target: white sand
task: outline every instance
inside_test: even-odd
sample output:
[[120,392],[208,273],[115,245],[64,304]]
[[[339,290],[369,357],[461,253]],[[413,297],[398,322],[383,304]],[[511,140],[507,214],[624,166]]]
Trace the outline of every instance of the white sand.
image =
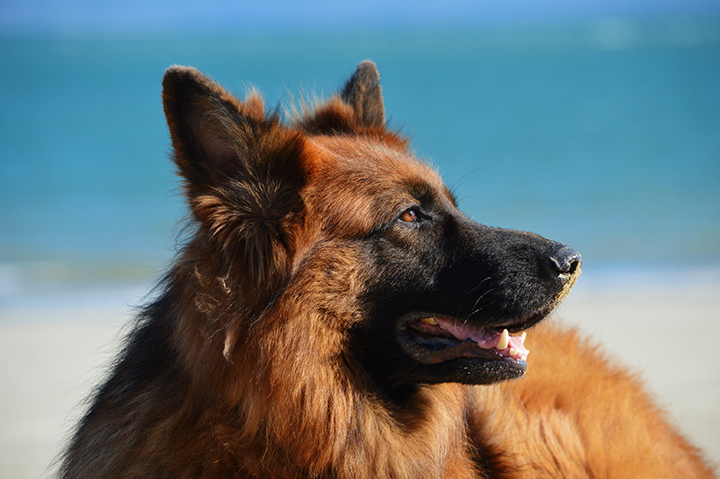
[[114,291],[114,300],[109,299],[113,292],[72,293],[60,300],[56,297],[24,298],[7,307],[0,304],[0,478],[16,479],[50,477],[55,469],[52,465],[72,427],[83,411],[81,403],[101,378],[105,368],[116,352],[125,329],[123,327],[133,314],[127,303],[139,304],[139,300],[125,290]]
[[689,284],[677,291],[666,282],[649,289],[645,286],[635,287],[626,284],[624,291],[611,287],[590,287],[580,284],[558,312],[564,322],[577,325],[582,331],[599,343],[608,354],[627,366],[643,380],[660,405],[670,413],[673,421],[691,442],[702,449],[709,460],[715,464],[720,463],[720,349],[714,343],[720,335],[720,283],[716,276],[709,282]]
[[[603,344],[606,350],[640,375],[661,404],[669,410],[679,428],[715,462],[720,461],[720,350],[713,343],[720,334],[720,275],[714,272],[695,274],[662,273],[659,279],[656,274],[616,277],[608,276],[595,281],[586,273],[557,314],[566,322],[576,324],[585,332]],[[62,302],[31,298],[0,305],[0,477],[16,479],[46,477],[55,469],[50,465],[82,410],[79,404],[97,382],[106,364],[116,351],[123,326],[133,313],[126,303],[138,304],[141,292],[122,290],[113,293],[68,295]]]

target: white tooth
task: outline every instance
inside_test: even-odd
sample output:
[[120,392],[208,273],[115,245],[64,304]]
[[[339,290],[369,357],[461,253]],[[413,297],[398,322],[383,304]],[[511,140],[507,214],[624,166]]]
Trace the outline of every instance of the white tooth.
[[438,324],[435,318],[429,317],[431,318],[423,318],[422,321],[428,324],[433,326],[437,326]]
[[500,351],[504,350],[508,347],[509,341],[509,334],[507,329],[504,329],[496,345],[496,349]]
[[518,354],[518,350],[514,348],[510,348],[509,351],[509,355],[510,357],[514,357]]
[[524,342],[526,338],[527,334],[526,332],[522,332],[520,336],[521,344],[524,344]]

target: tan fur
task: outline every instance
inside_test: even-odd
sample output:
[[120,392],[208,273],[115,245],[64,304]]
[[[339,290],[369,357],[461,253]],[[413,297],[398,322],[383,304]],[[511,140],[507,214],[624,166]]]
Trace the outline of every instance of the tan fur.
[[529,371],[522,380],[474,389],[475,407],[472,418],[476,435],[494,451],[502,451],[506,461],[513,464],[511,477],[564,478],[684,478],[713,477],[711,470],[703,464],[698,450],[688,444],[667,421],[666,414],[655,406],[637,378],[605,358],[597,349],[575,331],[563,329],[551,324],[543,324],[529,333],[527,343],[531,351]]

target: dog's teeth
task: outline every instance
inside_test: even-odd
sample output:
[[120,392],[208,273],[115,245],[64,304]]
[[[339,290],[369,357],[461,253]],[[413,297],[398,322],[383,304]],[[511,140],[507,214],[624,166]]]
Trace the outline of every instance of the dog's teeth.
[[524,344],[527,334],[526,332],[522,332],[520,336],[521,344]]
[[514,348],[510,348],[509,351],[509,356],[514,358],[518,353],[519,352],[518,350]]
[[422,321],[428,324],[433,326],[437,326],[438,324],[435,318],[430,317],[428,318],[423,318]]
[[500,351],[504,350],[508,347],[509,341],[509,333],[507,329],[504,329],[496,345],[496,349]]

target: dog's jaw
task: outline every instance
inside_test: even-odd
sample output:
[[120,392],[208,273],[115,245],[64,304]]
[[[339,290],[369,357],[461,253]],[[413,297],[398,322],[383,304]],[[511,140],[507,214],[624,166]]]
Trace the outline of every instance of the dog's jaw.
[[[429,373],[425,379],[431,382],[467,382],[473,384],[486,384],[522,376],[528,367],[526,361],[529,351],[524,347],[525,331],[518,335],[510,335],[507,328],[502,328],[502,333],[494,328],[480,326],[476,323],[443,316],[439,316],[422,313],[411,313],[401,317],[396,324],[395,330],[396,340],[402,352],[421,369]],[[444,378],[448,371],[456,371]],[[437,368],[444,373],[435,374]]]
[[[406,353],[420,362],[429,364],[441,362],[456,357],[477,357],[479,348],[482,357],[488,351],[503,357],[518,361],[526,361],[529,352],[524,346],[526,334],[524,330],[520,335],[510,335],[506,328],[499,332],[493,329],[478,327],[467,321],[456,319],[419,313],[409,315],[401,321],[407,333],[414,337],[414,342],[421,347],[417,348],[408,347],[408,343],[402,343],[407,348]],[[428,354],[423,351],[429,351],[435,354]]]
[[523,317],[497,322],[489,322],[472,315],[461,319],[445,315],[422,312],[413,312],[402,315],[395,323],[395,339],[403,354],[421,370],[427,370],[429,382],[444,382],[435,370],[440,367],[443,372],[454,371],[447,380],[477,384],[486,384],[522,376],[528,368],[527,361],[529,352],[525,346],[526,331],[547,317],[572,288],[580,273],[579,265],[565,280],[564,286],[548,304]]

